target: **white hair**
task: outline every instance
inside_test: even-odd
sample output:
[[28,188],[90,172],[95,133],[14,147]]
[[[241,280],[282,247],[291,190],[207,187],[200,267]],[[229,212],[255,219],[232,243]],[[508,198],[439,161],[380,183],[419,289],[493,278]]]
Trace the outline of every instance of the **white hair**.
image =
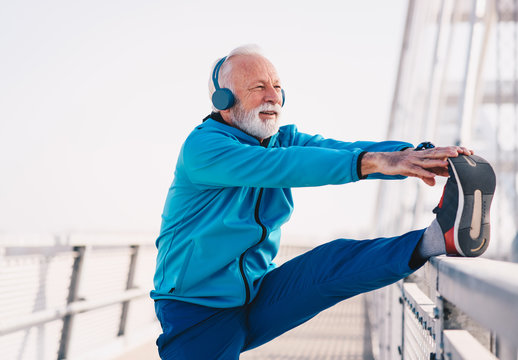
[[[222,88],[227,88],[234,91],[230,78],[232,68],[232,64],[231,57],[238,55],[257,55],[264,56],[261,51],[260,47],[254,44],[250,44],[237,47],[230,52],[224,62],[221,66],[219,70],[218,81],[218,85]],[[215,68],[217,64],[222,58],[218,58],[213,64],[211,68],[208,85],[209,91],[209,97],[212,104],[212,96],[215,91],[215,87],[213,81],[213,73]],[[219,110],[212,106],[213,112],[219,112]]]

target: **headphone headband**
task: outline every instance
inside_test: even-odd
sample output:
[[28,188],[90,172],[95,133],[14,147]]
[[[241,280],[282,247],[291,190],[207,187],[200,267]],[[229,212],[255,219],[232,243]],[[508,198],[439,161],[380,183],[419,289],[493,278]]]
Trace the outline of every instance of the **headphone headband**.
[[219,85],[219,81],[218,80],[219,76],[219,72],[222,65],[226,59],[228,57],[224,56],[226,57],[221,58],[215,66],[213,72],[212,79],[216,90],[217,90],[221,89]]

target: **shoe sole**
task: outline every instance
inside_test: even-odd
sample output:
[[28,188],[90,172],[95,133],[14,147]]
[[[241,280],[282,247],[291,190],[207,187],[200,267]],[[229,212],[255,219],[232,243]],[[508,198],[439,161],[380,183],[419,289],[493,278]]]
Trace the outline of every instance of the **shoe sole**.
[[496,185],[496,177],[494,171],[489,163],[484,159],[478,156],[472,155],[471,156],[459,155],[458,157],[452,158],[448,158],[451,168],[458,186],[458,206],[453,231],[453,239],[447,237],[446,241],[454,244],[456,250],[460,255],[470,257],[478,256],[485,252],[489,244],[490,238],[490,208]]

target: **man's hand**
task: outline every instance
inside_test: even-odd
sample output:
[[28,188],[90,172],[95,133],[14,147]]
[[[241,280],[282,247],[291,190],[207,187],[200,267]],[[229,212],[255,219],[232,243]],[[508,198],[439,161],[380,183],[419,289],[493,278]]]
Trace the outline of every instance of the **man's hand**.
[[361,169],[362,175],[367,175],[373,173],[381,173],[387,175],[401,175],[421,178],[426,184],[431,186],[435,185],[435,175],[448,177],[448,163],[446,159],[449,157],[456,157],[460,154],[468,155],[472,155],[473,151],[463,147],[455,146],[441,147],[419,151],[413,151],[413,149],[407,149],[403,151],[393,152],[366,152],[361,161]]

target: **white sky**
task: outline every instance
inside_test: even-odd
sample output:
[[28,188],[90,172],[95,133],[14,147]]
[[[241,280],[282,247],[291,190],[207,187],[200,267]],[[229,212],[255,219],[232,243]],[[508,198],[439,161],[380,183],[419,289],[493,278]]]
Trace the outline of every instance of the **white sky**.
[[[210,111],[207,84],[211,63],[237,46],[249,43],[259,44],[278,69],[287,95],[283,123],[296,123],[300,131],[348,141],[384,139],[396,72],[406,11],[406,0],[334,1],[134,1],[45,1],[28,0],[2,3],[0,18],[0,232],[124,231],[158,231],[163,203],[171,180],[178,151],[185,137]],[[284,232],[286,237],[323,241],[332,237],[354,235],[372,222],[376,181],[338,186],[295,190],[295,212]]]

